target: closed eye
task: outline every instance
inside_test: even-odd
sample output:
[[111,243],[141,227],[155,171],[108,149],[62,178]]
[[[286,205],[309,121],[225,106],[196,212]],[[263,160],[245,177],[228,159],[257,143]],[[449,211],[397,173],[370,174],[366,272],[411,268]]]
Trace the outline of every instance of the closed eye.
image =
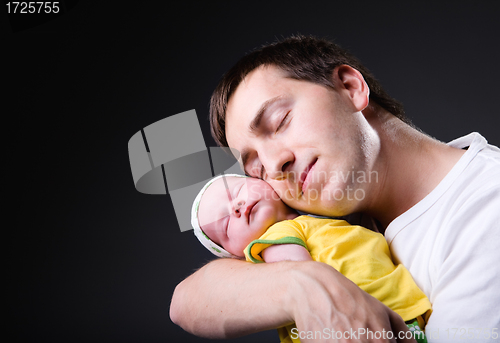
[[[289,115],[291,111],[290,109],[283,118],[280,123],[276,129],[275,134],[277,134],[282,127],[287,123]],[[265,172],[264,166],[262,164],[261,166],[259,176],[260,179],[264,180]]]
[[286,122],[291,111],[288,111],[278,126],[275,132],[276,133],[283,127]]

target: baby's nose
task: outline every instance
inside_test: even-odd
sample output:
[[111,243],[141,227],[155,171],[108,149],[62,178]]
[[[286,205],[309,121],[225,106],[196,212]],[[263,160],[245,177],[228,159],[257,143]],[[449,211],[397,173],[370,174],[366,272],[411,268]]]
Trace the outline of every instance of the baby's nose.
[[236,211],[240,211],[238,210],[246,203],[242,200],[238,200],[237,202],[236,200],[236,203],[234,207]]

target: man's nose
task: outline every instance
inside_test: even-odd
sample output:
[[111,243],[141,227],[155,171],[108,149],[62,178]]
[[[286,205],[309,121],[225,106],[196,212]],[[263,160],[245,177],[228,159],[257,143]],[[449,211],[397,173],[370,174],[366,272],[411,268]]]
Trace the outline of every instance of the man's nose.
[[289,177],[289,173],[292,165],[294,161],[294,156],[292,152],[286,149],[280,149],[274,146],[274,149],[269,149],[263,153],[263,157],[261,159],[261,163],[263,164],[267,178],[280,181],[285,179]]

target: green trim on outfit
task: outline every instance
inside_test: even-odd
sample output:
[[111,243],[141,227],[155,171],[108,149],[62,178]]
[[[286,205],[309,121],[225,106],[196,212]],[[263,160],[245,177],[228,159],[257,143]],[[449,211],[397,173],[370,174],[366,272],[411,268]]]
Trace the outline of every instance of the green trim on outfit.
[[250,258],[252,263],[263,263],[265,262],[254,258],[251,253],[251,248],[256,244],[267,244],[271,245],[280,244],[296,244],[302,246],[307,249],[307,246],[304,241],[296,237],[288,236],[290,237],[284,237],[277,240],[273,240],[259,239],[253,241],[247,246],[246,251],[247,249],[247,254]]
[[407,321],[406,324],[409,329],[413,334],[414,337],[417,342],[418,343],[428,343],[424,332],[420,327],[417,319],[412,319],[414,320]]

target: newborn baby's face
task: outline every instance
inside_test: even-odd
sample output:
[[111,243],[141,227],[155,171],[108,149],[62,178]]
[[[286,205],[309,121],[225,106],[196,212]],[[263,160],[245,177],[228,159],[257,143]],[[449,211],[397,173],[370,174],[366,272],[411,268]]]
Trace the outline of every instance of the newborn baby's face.
[[284,204],[271,187],[264,181],[254,178],[225,177],[215,181],[205,192],[200,203],[198,219],[203,232],[213,241],[229,252],[237,256],[244,256],[243,250],[250,242],[258,238],[273,224],[280,221],[296,217],[296,212]]

